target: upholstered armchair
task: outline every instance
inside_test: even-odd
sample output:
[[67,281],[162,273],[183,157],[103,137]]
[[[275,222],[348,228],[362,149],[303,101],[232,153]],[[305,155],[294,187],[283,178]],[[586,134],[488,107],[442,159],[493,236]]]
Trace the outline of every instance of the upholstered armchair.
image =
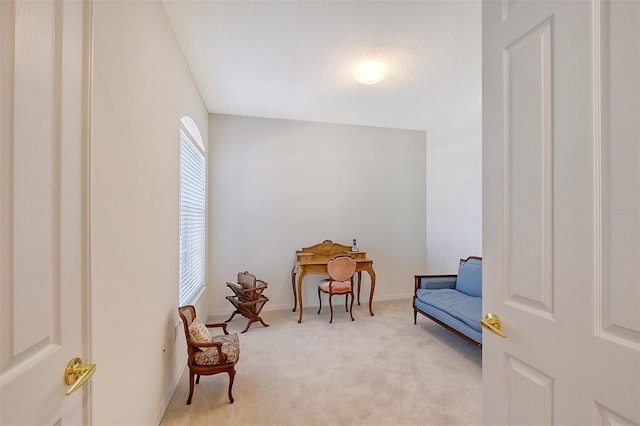
[[[188,305],[177,308],[179,315],[183,323],[187,346],[190,390],[186,405],[191,404],[193,394],[195,377],[195,384],[199,383],[200,375],[214,375],[220,373],[227,373],[229,377],[228,396],[230,403],[234,402],[232,391],[235,373],[235,366],[239,359],[240,347],[237,333],[229,334],[224,323],[216,324],[203,324],[196,316],[196,310],[194,306]],[[224,334],[212,336],[208,328],[221,328]]]

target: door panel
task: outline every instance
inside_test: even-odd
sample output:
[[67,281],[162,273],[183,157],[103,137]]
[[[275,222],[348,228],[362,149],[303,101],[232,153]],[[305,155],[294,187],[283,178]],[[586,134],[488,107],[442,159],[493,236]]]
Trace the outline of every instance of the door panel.
[[640,79],[640,3],[635,1],[593,1],[508,1],[483,3],[483,309],[500,315],[506,340],[487,333],[483,338],[484,424],[640,424],[640,300]]
[[549,377],[527,364],[513,357],[508,357],[507,361],[508,369],[508,400],[507,404],[508,424],[513,425],[528,425],[537,426],[551,423],[552,415],[552,401],[553,379]]
[[2,255],[1,261],[0,424],[86,423],[88,394],[82,391],[65,398],[64,370],[71,358],[79,356],[88,361],[88,348],[84,340],[87,314],[85,219],[86,215],[85,176],[87,98],[86,23],[87,16],[84,2],[42,1],[1,1],[0,6],[1,69],[0,88],[1,109],[0,132],[2,143],[0,148],[1,208],[0,234]]
[[[17,71],[14,76],[13,144],[12,181],[13,230],[12,243],[13,263],[9,266],[13,273],[11,288],[13,294],[12,302],[8,307],[12,315],[10,323],[13,340],[11,355],[13,362],[35,356],[40,352],[54,349],[59,344],[60,324],[58,313],[54,306],[54,299],[59,299],[59,277],[55,265],[58,261],[59,234],[56,229],[58,221],[54,200],[59,191],[59,166],[60,140],[55,130],[59,118],[54,108],[59,96],[55,57],[56,42],[60,41],[59,32],[60,23],[55,20],[55,8],[53,3],[19,3],[15,9],[18,23],[15,40],[15,67]],[[39,102],[29,102],[36,95]]]
[[603,215],[598,227],[598,238],[603,249],[598,253],[598,304],[600,312],[598,323],[599,335],[634,346],[640,341],[640,311],[635,301],[640,300],[640,284],[635,286],[624,286],[626,282],[640,283],[640,165],[640,144],[638,140],[640,133],[640,104],[637,92],[629,89],[640,87],[640,42],[640,6],[636,3],[624,8],[614,4],[602,11],[599,21],[600,29],[597,46],[603,61],[597,70],[598,98],[597,120],[602,123],[596,148],[602,165],[597,174],[597,183],[599,192],[598,209]]
[[551,114],[551,19],[546,19],[504,49],[503,57],[505,94],[504,102],[506,131],[504,160],[507,212],[505,219],[506,249],[509,256],[505,260],[506,272],[507,300],[512,306],[549,318],[552,311],[552,291],[551,268],[552,251],[551,228],[552,201]]

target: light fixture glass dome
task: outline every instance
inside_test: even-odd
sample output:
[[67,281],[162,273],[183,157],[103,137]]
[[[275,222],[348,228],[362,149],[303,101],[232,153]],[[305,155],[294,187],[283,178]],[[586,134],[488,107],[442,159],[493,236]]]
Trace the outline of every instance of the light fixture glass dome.
[[364,84],[374,84],[382,80],[385,76],[385,68],[383,64],[377,61],[366,61],[359,64],[354,70],[354,75],[357,81]]

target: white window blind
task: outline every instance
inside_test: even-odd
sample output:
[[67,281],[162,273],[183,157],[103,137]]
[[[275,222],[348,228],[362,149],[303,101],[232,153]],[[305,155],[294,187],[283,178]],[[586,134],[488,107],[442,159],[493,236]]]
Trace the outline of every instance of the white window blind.
[[206,250],[206,162],[203,154],[181,129],[180,134],[180,227],[179,270],[179,302],[181,306],[190,302],[193,297],[205,284],[206,266],[205,262]]

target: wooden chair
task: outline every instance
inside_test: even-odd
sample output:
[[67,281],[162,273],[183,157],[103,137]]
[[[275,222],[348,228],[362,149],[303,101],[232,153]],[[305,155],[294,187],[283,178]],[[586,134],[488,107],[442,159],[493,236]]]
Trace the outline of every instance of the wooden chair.
[[225,297],[236,309],[225,323],[231,321],[235,315],[239,313],[249,320],[245,328],[241,333],[245,333],[253,323],[259,321],[264,327],[270,326],[264,322],[260,315],[261,310],[269,299],[261,293],[269,286],[265,281],[258,279],[254,275],[244,271],[237,274],[237,283],[231,282],[227,282],[227,286],[234,292],[234,295]]
[[[190,390],[186,405],[191,404],[194,389],[194,376],[197,376],[195,383],[198,384],[201,375],[212,375],[226,372],[229,376],[228,397],[231,404],[235,401],[232,394],[235,372],[235,366],[239,359],[239,342],[237,333],[229,334],[227,330],[227,324],[222,323],[216,324],[204,324],[197,319],[195,307],[191,305],[178,307],[178,312],[183,324],[187,344]],[[208,332],[208,328],[222,328],[224,335],[213,336]]]
[[[357,261],[349,256],[337,256],[328,262],[327,267],[329,278],[321,280],[318,285],[319,309],[317,314],[320,314],[322,307],[322,302],[321,293],[325,293],[329,295],[329,302],[331,314],[330,323],[332,323],[333,315],[332,296],[335,294],[345,294],[345,310],[350,313],[352,321],[354,320],[352,312],[354,297],[353,288],[354,284],[353,277],[356,269]],[[347,306],[349,295],[351,295],[351,304],[349,309]]]

